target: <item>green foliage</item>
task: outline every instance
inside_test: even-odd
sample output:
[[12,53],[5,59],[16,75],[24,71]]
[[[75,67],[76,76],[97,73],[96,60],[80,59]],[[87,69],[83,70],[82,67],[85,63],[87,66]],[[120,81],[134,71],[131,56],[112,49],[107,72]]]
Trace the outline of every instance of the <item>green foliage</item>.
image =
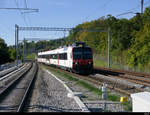
[[112,94],[109,94],[107,98],[109,99],[107,100],[115,101],[119,101],[120,97],[116,95]]
[[3,39],[1,37],[0,40],[0,64],[3,64],[8,62],[9,60],[9,54],[7,45]]
[[150,65],[146,65],[149,64],[150,60],[150,38],[149,40],[150,36],[150,24],[149,22],[144,25],[144,29],[142,29],[137,33],[135,38],[134,43],[128,51],[129,52],[128,56],[132,58],[129,58],[128,60],[128,64],[130,65],[142,67],[145,65],[150,66]]
[[[150,67],[150,15],[150,7],[147,7],[144,12],[143,15],[139,14],[137,14],[133,17],[130,19],[118,19],[110,14],[105,17],[104,16],[96,20],[94,20],[90,22],[85,22],[76,26],[72,32],[71,30],[69,34],[66,38],[62,38],[55,40],[46,41],[30,42],[26,42],[26,55],[31,54],[37,52],[35,53],[45,50],[49,50],[57,48],[61,46],[68,45],[78,41],[82,41],[86,43],[88,46],[92,47],[94,55],[95,54],[99,54],[104,57],[107,57],[108,53],[108,33],[106,32],[98,32],[78,31],[81,29],[89,29],[108,30],[109,27],[111,31],[111,59],[112,59],[122,64],[124,64],[130,66],[136,66],[142,68],[146,66]],[[11,61],[15,59],[15,51],[9,51],[11,52],[10,57]],[[21,43],[20,45],[21,46],[20,51],[21,51],[23,47]],[[3,48],[1,49],[6,49],[7,51],[7,48]],[[7,54],[6,51],[2,51]]]
[[34,53],[30,53],[32,54],[28,54],[28,55],[24,57],[27,59],[33,59],[34,61],[36,54]]
[[9,54],[10,61],[14,61],[16,58],[16,50],[13,48],[9,48],[9,52],[8,50]]
[[[113,16],[109,15],[106,16],[108,17],[101,17],[100,19],[94,20],[90,22],[86,22],[82,24],[76,25],[75,29],[83,28],[88,29],[92,29],[107,30],[109,27],[111,30],[111,52],[112,58],[113,58],[124,64],[126,64],[130,66],[136,66],[142,69],[145,65],[146,67],[150,67],[150,17],[150,7],[146,8],[143,15],[139,14],[138,14],[130,19],[118,19]],[[68,37],[67,41],[71,43],[74,41],[81,41],[86,42],[86,44],[93,48],[94,53],[96,53],[100,54],[105,57],[107,56],[108,43],[108,33],[106,32],[96,32],[78,31],[74,31],[76,32],[71,32]]]

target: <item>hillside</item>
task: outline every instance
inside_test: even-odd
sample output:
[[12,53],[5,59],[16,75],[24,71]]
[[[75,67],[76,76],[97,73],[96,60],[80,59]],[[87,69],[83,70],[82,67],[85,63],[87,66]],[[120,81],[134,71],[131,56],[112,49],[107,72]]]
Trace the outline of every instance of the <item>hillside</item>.
[[[90,22],[86,22],[82,24],[77,25],[75,28],[76,29],[80,28],[85,29],[94,29],[107,30],[109,27],[111,30],[111,57],[114,61],[133,67],[137,67],[141,68],[150,66],[150,16],[150,12],[149,7],[147,8],[146,8],[143,15],[139,14],[136,14],[135,16],[128,20],[129,19],[117,19],[116,17],[109,15],[106,16],[108,17],[101,17],[100,19],[94,20]],[[108,33],[106,32],[97,32],[77,31],[75,32],[70,32],[70,33],[67,39],[68,43],[72,43],[74,41],[83,41],[87,44],[92,47],[95,53],[95,54],[99,54],[103,57],[107,57],[108,41],[107,42],[108,37]]]

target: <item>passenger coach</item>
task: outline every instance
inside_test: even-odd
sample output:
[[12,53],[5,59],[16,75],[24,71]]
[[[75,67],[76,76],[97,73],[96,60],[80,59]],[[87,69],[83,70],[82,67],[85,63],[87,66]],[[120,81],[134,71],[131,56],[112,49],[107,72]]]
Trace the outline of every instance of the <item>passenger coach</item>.
[[77,73],[81,73],[88,74],[92,72],[93,68],[93,60],[92,49],[90,47],[86,46],[86,44],[82,42],[78,42],[70,46],[61,48],[53,50],[41,52],[38,53],[38,57],[37,61],[43,63],[50,65],[52,65],[71,71]]

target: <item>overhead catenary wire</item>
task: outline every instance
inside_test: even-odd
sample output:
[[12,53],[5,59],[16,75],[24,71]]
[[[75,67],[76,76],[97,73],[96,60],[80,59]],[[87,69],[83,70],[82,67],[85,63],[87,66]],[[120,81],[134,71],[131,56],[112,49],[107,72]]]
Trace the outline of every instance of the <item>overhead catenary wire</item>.
[[86,20],[91,16],[92,13],[93,15],[96,10],[97,12],[97,9],[101,8],[105,8],[103,7],[107,8],[105,7],[113,0],[107,0],[109,1],[105,1],[107,2],[93,10],[90,14],[90,15],[89,15],[84,19]]
[[97,7],[92,10],[91,11],[88,15],[88,16],[85,17],[79,20],[81,23],[81,20],[86,20],[84,22],[88,20],[88,18],[94,14],[95,14],[96,10],[97,12],[99,8],[104,8],[104,6],[106,10],[106,6],[110,4],[109,3],[113,0],[109,0],[104,3],[104,4]]
[[19,10],[19,3],[18,5],[17,0],[15,0],[15,3],[18,9],[21,14],[21,16],[23,19],[26,26],[28,26],[28,24],[27,23],[24,15],[22,15],[22,12],[20,8]]
[[27,2],[28,1],[24,0],[25,8],[27,8]]
[[[135,12],[132,10],[134,10],[141,7],[141,4],[138,5],[134,8],[127,10],[123,13],[116,15],[116,17],[123,15],[130,14],[137,14],[139,12]],[[145,5],[147,4],[150,3],[150,0],[148,1],[147,1],[144,3],[142,4]],[[144,2],[144,1],[143,0],[143,2]],[[141,10],[141,12],[142,12],[142,11]]]

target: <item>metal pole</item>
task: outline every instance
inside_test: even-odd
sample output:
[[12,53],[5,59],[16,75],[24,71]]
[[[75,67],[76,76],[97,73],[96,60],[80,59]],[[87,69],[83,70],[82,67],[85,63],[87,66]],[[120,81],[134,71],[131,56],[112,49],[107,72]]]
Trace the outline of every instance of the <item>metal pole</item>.
[[24,37],[23,44],[23,63],[24,61],[24,53],[25,43],[25,39]]
[[[16,40],[16,24],[15,26],[15,48],[17,52]],[[17,58],[17,53],[16,55],[16,60]]]
[[19,33],[18,28],[19,28],[18,25],[15,25],[15,34],[16,46],[17,55],[16,56],[16,65],[18,68],[18,33],[19,35],[18,31]]
[[25,39],[24,44],[25,42],[24,47],[24,59],[25,61],[26,49],[26,44],[27,40],[25,38],[24,41]]
[[66,31],[64,31],[64,37],[65,43],[66,45],[65,35]]
[[15,40],[16,52],[16,67],[17,65],[17,25],[15,23]]
[[110,68],[110,54],[111,42],[111,36],[110,27],[108,30],[108,68]]
[[143,13],[143,6],[144,0],[141,0],[141,16]]

